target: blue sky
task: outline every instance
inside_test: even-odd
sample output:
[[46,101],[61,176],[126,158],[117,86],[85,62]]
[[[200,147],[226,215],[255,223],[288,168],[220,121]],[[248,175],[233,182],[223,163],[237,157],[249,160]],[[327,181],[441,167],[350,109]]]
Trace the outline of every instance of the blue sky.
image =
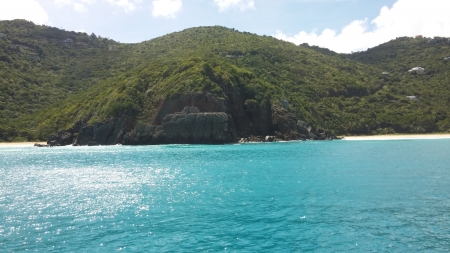
[[7,20],[21,18],[67,30],[82,31],[110,38],[122,42],[132,43],[139,42],[191,27],[218,25],[263,35],[269,35],[298,44],[305,43],[329,48],[335,51],[347,53],[366,49],[401,36],[413,36],[417,35],[450,37],[450,0],[280,0],[116,0],[0,0],[0,20]]

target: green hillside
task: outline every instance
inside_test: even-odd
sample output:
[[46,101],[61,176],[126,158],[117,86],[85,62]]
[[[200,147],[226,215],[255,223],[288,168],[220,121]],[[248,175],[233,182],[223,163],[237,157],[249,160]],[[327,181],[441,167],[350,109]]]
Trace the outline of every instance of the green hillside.
[[[409,110],[401,110],[395,107],[387,109],[378,115],[380,124],[393,127],[397,131],[414,131],[414,124],[419,118],[428,119],[428,127],[424,126],[425,131],[449,131],[450,127],[449,111],[450,99],[450,61],[444,59],[450,56],[450,42],[449,38],[412,38],[402,37],[363,52],[355,53],[349,56],[350,59],[356,60],[362,63],[374,66],[390,74],[383,77],[386,79],[385,89],[392,94],[398,94],[404,96],[414,96],[417,98],[416,107]],[[422,67],[426,71],[422,74],[407,72],[415,67]]]
[[14,136],[27,130],[16,128],[13,122],[19,117],[26,115],[34,115],[39,111],[60,101],[71,95],[87,89],[96,84],[99,80],[103,80],[115,74],[106,64],[110,61],[115,61],[115,56],[108,52],[109,46],[118,45],[114,41],[103,39],[94,35],[89,36],[85,34],[65,31],[55,28],[43,26],[37,26],[30,22],[22,20],[0,21],[0,32],[6,36],[0,39],[0,136]]
[[[189,29],[137,44],[122,44],[92,35],[63,31],[56,28],[35,25],[25,21],[0,21],[0,33],[6,34],[6,38],[0,38],[0,140],[29,140],[44,139],[51,133],[71,127],[82,119],[90,124],[118,117],[130,117],[141,123],[151,123],[160,105],[165,101],[193,93],[209,93],[229,103],[237,101],[244,103],[250,117],[252,108],[265,108],[268,104],[283,107],[314,127],[332,131],[337,134],[367,134],[389,132],[417,132],[448,131],[448,101],[450,95],[444,87],[449,84],[448,64],[443,61],[436,61],[436,69],[424,75],[411,75],[406,72],[410,66],[415,67],[414,60],[405,56],[411,64],[403,64],[404,68],[398,67],[395,56],[390,54],[381,60],[379,55],[384,55],[387,49],[380,48],[349,56],[336,54],[303,45],[299,46],[270,37],[256,35],[222,27],[202,27]],[[418,100],[410,100],[407,95],[417,95]],[[391,75],[382,75],[382,71],[390,71]],[[70,37],[74,43],[63,42]]]

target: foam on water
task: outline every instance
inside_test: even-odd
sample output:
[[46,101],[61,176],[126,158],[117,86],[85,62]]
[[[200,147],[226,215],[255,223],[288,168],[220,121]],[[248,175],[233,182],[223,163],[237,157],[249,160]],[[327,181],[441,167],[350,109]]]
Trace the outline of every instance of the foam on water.
[[384,251],[395,252],[418,251],[448,251],[450,243],[449,193],[450,189],[450,140],[406,140],[401,141],[327,142],[305,142],[208,146],[204,145],[126,146],[39,148],[0,148],[0,251],[10,252],[33,251],[83,252],[88,251],[127,251],[131,252],[192,251],[272,252],[283,251]]

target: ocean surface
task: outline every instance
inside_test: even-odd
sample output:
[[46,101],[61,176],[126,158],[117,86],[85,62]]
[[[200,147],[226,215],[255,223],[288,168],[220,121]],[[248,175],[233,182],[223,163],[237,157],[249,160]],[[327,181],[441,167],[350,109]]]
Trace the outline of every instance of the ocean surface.
[[12,148],[0,148],[0,252],[109,252],[113,251],[136,252],[400,252],[450,252],[450,140],[438,140],[354,141],[316,141],[258,144],[222,145],[103,146],[95,147]]

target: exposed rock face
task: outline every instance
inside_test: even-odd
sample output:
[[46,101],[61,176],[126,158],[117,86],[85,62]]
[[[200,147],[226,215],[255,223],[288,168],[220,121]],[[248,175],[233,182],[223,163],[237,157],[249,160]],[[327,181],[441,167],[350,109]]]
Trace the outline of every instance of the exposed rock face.
[[138,124],[133,130],[124,136],[124,139],[123,144],[126,145],[150,145],[159,144],[163,138],[164,130],[163,126],[147,125],[142,124]]
[[190,106],[186,106],[181,112],[181,114],[199,113],[200,113],[200,110],[196,107]]
[[64,130],[62,131],[61,131],[56,134],[50,136],[47,140],[48,145],[53,146],[61,146],[70,145],[72,144],[74,140],[74,136],[73,132],[72,132]]
[[197,107],[185,107],[181,113],[172,114],[166,115],[162,122],[162,125],[145,125],[141,124],[136,126],[132,131],[125,136],[123,144],[128,145],[165,144],[212,144],[231,143],[236,141],[236,135],[232,124],[232,120],[230,116],[223,112],[205,113],[200,113]]
[[229,132],[229,128],[228,125],[229,119],[227,114],[222,112],[217,112],[215,113],[204,113],[182,114],[172,114],[165,117],[163,121],[163,125],[165,133],[164,140],[170,143],[228,143],[234,141],[233,134]]
[[263,136],[251,136],[244,138],[240,138],[239,143],[256,142],[265,142],[265,137]]
[[48,138],[48,144],[52,146],[65,145],[112,145],[116,144],[133,145],[166,144],[217,144],[239,142],[270,142],[286,140],[303,140],[310,139],[315,140],[336,139],[334,135],[325,131],[312,132],[311,127],[305,122],[297,119],[295,115],[289,111],[289,101],[280,100],[280,105],[273,105],[268,101],[259,102],[254,99],[246,99],[235,90],[225,91],[228,99],[218,99],[214,95],[207,93],[188,94],[161,102],[149,125],[145,124],[136,124],[134,119],[122,117],[88,126],[84,121],[79,122],[71,129],[62,131]]
[[96,123],[92,126],[81,127],[78,133],[78,137],[74,145],[108,145],[121,144],[123,140],[124,135],[131,130],[133,125],[133,121],[129,119],[123,118],[117,118],[112,120],[100,123]]
[[340,139],[338,138],[333,134],[321,129],[319,129],[316,134],[316,138],[314,139],[321,140],[327,140]]
[[[244,115],[244,117],[248,118],[249,122],[249,126],[248,130],[244,131],[239,131],[243,133],[247,132],[251,135],[264,136],[273,134],[272,113],[271,106],[269,102],[264,103],[255,110]],[[238,120],[241,121],[241,119]]]
[[48,147],[51,145],[47,144],[43,144],[35,143],[34,146],[37,147]]
[[311,131],[308,128],[308,124],[304,121],[298,120],[297,123],[297,131],[301,134],[305,134],[305,135],[309,133]]
[[280,102],[284,109],[288,110],[289,108],[289,101],[282,99],[280,99]]
[[275,136],[266,136],[265,138],[265,142],[274,142],[276,140]]
[[299,132],[298,129],[297,122],[298,120],[295,115],[287,111],[273,105],[272,110],[272,123],[275,133],[277,133],[277,138],[284,140],[301,140],[306,138],[306,136]]
[[177,98],[163,101],[159,107],[152,121],[152,125],[161,125],[163,120],[167,115],[176,113],[181,112],[184,108],[189,107],[196,107],[199,111],[204,112],[227,112],[226,100],[216,98],[215,96],[209,93],[190,93]]

